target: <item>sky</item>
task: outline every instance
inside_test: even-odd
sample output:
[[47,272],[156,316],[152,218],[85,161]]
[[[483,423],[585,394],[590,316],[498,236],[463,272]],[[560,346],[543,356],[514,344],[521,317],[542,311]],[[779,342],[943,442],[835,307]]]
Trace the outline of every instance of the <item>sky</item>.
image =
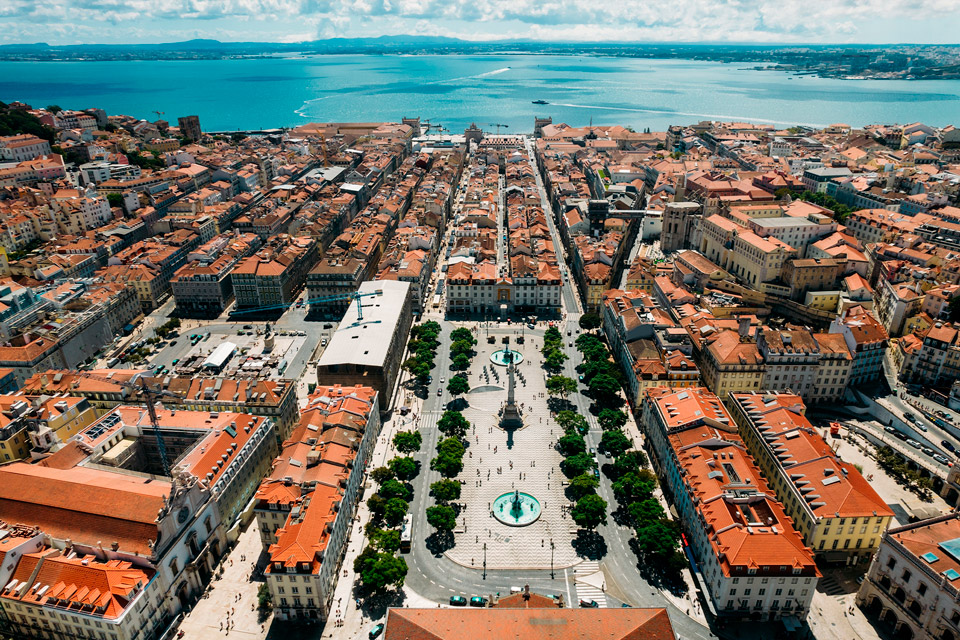
[[441,35],[473,40],[516,38],[559,41],[584,41],[804,43],[931,43],[954,44],[960,42],[960,0],[533,0],[43,0],[0,0],[0,43],[46,42],[50,44],[175,42],[199,37],[228,41],[295,42],[333,37],[360,37],[399,34]]

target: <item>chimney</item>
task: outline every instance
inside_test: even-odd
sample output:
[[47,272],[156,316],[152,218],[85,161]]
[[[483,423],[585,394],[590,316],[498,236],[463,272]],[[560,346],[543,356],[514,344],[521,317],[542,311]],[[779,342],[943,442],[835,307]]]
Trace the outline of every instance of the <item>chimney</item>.
[[749,336],[750,322],[749,317],[739,317],[739,327],[738,331],[740,336],[745,338]]

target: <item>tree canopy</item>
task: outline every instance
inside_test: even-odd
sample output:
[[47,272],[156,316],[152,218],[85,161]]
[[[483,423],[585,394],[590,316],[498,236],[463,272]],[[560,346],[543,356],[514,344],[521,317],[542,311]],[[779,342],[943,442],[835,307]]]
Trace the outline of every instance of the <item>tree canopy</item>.
[[379,487],[378,492],[383,498],[389,500],[393,498],[400,498],[405,501],[409,502],[412,497],[412,491],[406,485],[395,479],[391,479],[384,483]]
[[608,408],[603,408],[599,413],[597,418],[600,425],[603,430],[621,429],[625,425],[628,418],[624,412],[619,410]]
[[409,480],[415,477],[419,470],[419,464],[411,457],[396,457],[388,461],[389,468],[392,469],[397,477],[402,480]]
[[440,432],[449,437],[464,438],[470,426],[469,422],[459,411],[447,410],[437,422],[437,427]]
[[579,322],[580,328],[589,331],[599,328],[603,324],[600,316],[594,313],[585,313],[580,317]]
[[594,467],[594,460],[588,453],[580,453],[566,458],[560,464],[561,469],[568,478],[572,478],[588,472]]
[[394,527],[399,526],[408,512],[409,506],[408,502],[400,498],[390,498],[386,503],[383,516],[384,520],[389,526]]
[[432,526],[439,531],[448,532],[452,531],[456,526],[456,514],[452,507],[445,505],[436,505],[426,509],[427,522]]
[[620,456],[633,446],[632,441],[621,431],[617,429],[603,432],[600,444],[600,448],[610,455],[616,458]]
[[572,431],[558,439],[557,444],[558,451],[565,457],[569,457],[575,455],[584,453],[586,450],[586,444],[582,436]]
[[359,576],[363,589],[369,593],[382,593],[390,587],[397,589],[402,588],[408,569],[405,560],[391,553],[379,551],[368,545],[357,557],[354,562],[354,571]]
[[578,500],[582,497],[591,493],[595,493],[599,483],[598,479],[592,474],[582,474],[575,477],[570,481],[567,492],[573,500]]
[[456,500],[460,498],[462,486],[457,480],[443,479],[430,484],[430,493],[438,502],[448,502]]
[[599,496],[595,494],[587,494],[580,498],[575,504],[571,510],[571,516],[573,520],[579,527],[587,529],[594,529],[598,526],[606,523],[606,517],[607,503]]
[[565,397],[569,394],[575,392],[577,388],[577,382],[570,377],[559,375],[554,375],[547,379],[546,384],[546,389],[551,395],[555,395]]
[[467,377],[463,375],[456,375],[451,377],[446,388],[450,394],[454,396],[459,396],[468,393],[470,389],[470,385]]
[[422,434],[418,431],[401,431],[396,433],[393,439],[393,443],[399,452],[406,454],[413,453],[420,450],[422,443]]

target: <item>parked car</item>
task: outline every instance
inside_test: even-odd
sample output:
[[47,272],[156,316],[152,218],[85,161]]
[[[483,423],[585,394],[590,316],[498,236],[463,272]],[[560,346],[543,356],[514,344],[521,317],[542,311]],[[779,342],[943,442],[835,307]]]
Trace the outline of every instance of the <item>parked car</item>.
[[956,453],[957,451],[956,447],[946,440],[941,441],[941,446],[942,446],[946,449],[952,453]]
[[485,607],[487,603],[487,599],[481,596],[475,596],[470,598],[470,606],[475,607]]
[[896,434],[898,431],[894,427],[890,426],[886,426],[885,428],[884,426],[884,431],[891,434]]
[[371,629],[368,635],[371,640],[375,639],[381,635],[384,629],[384,623],[379,623]]
[[599,604],[594,600],[585,600],[581,599],[579,602],[581,608],[599,608]]
[[462,596],[452,596],[449,600],[450,606],[467,606],[467,599]]
[[949,464],[949,460],[944,456],[940,454],[936,453],[932,456],[934,460],[942,464]]
[[907,435],[902,432],[898,430],[897,429],[893,435],[897,438],[903,441],[905,441],[908,439]]
[[924,454],[928,456],[932,456],[934,453],[933,449],[925,446],[921,449]]
[[327,344],[327,340],[326,338],[322,338],[320,344],[325,347]]
[[904,419],[910,422],[915,422],[917,417],[913,414],[909,412],[904,412]]
[[922,446],[921,443],[909,437],[906,441],[907,444],[912,447],[916,449],[921,449]]

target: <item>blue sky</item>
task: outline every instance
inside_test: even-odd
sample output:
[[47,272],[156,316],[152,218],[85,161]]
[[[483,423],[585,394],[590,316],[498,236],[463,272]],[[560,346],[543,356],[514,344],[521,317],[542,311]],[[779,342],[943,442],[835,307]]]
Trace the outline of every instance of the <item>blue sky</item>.
[[0,0],[0,43],[45,42],[53,44],[167,42],[196,38],[211,38],[226,41],[260,41],[293,42],[338,36],[351,37],[390,34],[430,34],[482,40],[509,37],[572,41],[597,40],[678,42],[851,43],[957,43],[960,32],[960,0],[630,0],[610,1],[582,0],[47,0]]

